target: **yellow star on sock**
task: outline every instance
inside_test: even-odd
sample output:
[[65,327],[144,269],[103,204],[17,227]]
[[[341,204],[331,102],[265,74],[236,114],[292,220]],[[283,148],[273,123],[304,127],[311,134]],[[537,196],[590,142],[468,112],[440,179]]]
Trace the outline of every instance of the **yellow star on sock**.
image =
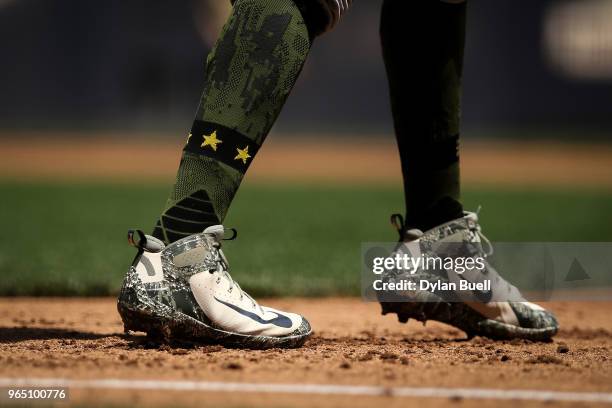
[[238,153],[234,159],[235,160],[242,160],[244,165],[245,163],[246,165],[247,159],[251,158],[251,157],[248,152],[248,148],[249,146],[248,145],[243,149],[236,148],[236,149]]
[[204,139],[203,143],[201,145],[202,149],[206,146],[211,146],[211,147],[215,152],[217,149],[217,145],[222,143],[222,141],[217,138],[217,133],[218,132],[214,131],[209,135],[203,135]]

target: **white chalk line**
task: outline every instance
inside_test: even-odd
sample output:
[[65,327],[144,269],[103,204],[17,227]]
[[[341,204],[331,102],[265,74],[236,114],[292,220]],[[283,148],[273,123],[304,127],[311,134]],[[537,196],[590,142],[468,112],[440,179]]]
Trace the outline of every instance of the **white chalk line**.
[[461,388],[431,387],[395,387],[317,384],[295,384],[228,382],[202,381],[160,380],[99,379],[85,380],[79,380],[59,378],[0,378],[0,387],[64,387],[70,389],[105,389],[138,390],[191,391],[263,393],[311,394],[316,395],[365,396],[444,398],[484,399],[503,400],[529,400],[548,401],[612,403],[612,393],[596,392],[567,392],[547,390]]

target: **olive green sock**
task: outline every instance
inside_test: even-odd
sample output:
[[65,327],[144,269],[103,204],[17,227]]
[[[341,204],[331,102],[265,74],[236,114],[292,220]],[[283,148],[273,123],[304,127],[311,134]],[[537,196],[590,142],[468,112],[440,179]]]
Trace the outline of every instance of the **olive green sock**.
[[292,0],[238,0],[214,49],[208,57],[206,67],[206,84],[195,120],[188,137],[179,168],[175,185],[153,234],[167,243],[172,242],[222,222],[244,175],[279,114],[303,66],[311,45],[308,30],[299,9]]

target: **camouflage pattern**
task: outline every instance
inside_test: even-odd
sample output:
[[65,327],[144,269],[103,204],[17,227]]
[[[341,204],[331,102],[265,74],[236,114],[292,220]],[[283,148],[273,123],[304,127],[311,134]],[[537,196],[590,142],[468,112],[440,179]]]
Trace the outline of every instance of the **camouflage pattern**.
[[280,337],[243,335],[226,331],[214,325],[206,316],[193,296],[188,282],[190,277],[198,273],[214,271],[221,256],[219,249],[221,244],[209,234],[196,234],[171,244],[162,250],[163,281],[159,283],[143,283],[136,272],[135,263],[130,267],[124,281],[118,300],[118,310],[123,320],[126,331],[143,331],[153,338],[163,342],[168,342],[173,339],[220,344],[227,346],[260,349],[277,347],[282,348],[300,347],[312,331],[308,322],[304,318],[301,326],[289,335]]
[[[492,280],[492,292],[483,299],[471,298],[467,301],[459,294],[435,292],[426,290],[404,291],[395,292],[392,297],[381,298],[382,314],[396,313],[400,322],[405,323],[410,317],[423,322],[435,320],[452,325],[464,331],[471,337],[477,335],[498,339],[521,338],[537,341],[547,340],[557,333],[558,323],[552,313],[528,306],[518,290],[503,279],[492,266],[485,262],[485,269],[481,271],[474,271],[482,276],[465,277],[472,282],[480,281],[485,277]],[[423,233],[417,230],[404,231],[404,241],[397,246],[396,253],[408,253],[415,252],[415,244],[422,255],[434,257],[458,256],[485,257],[490,253],[490,244],[483,235],[476,214],[467,212],[464,217],[446,223]],[[448,283],[454,280],[452,271],[419,268],[413,275],[406,271],[393,271],[383,276],[383,281],[388,282],[404,280],[439,282]],[[520,326],[486,318],[469,304],[476,302],[508,302],[518,321]]]
[[238,0],[234,6],[232,14],[224,27],[219,40],[207,59],[206,84],[196,119],[220,124],[231,128],[261,144],[278,116],[306,60],[311,43],[306,25],[298,8],[292,0]]

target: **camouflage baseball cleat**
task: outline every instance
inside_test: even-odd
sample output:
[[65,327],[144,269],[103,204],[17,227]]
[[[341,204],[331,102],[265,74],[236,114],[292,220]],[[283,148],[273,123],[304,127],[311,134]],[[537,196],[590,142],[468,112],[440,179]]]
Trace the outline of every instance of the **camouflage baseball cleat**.
[[[486,260],[486,256],[490,254],[491,245],[481,232],[477,214],[466,212],[463,217],[449,222],[424,232],[415,229],[407,230],[400,215],[392,215],[392,222],[400,232],[401,241],[393,255],[408,253],[416,257],[424,255],[437,256],[441,253],[462,252],[485,259],[484,268],[476,270],[468,279],[473,282],[488,279],[491,283],[491,289],[482,297],[484,293],[472,292],[473,297],[466,299],[456,293],[449,295],[440,291],[420,290],[395,292],[392,297],[379,298],[382,308],[382,314],[396,313],[400,322],[405,323],[411,318],[424,322],[434,320],[449,324],[466,332],[469,337],[484,336],[494,339],[510,339],[517,338],[535,341],[547,341],[558,332],[558,322],[552,313],[535,304],[525,301],[518,289],[504,280]],[[405,271],[394,271],[385,275],[382,279],[391,282],[405,279],[414,281],[427,280],[425,281],[448,283],[454,279],[448,271],[432,271],[421,268],[415,273],[411,274]]]
[[262,349],[275,347],[292,348],[301,346],[312,332],[309,322],[300,315],[280,311],[260,305],[234,282],[228,272],[228,264],[220,246],[226,230],[220,225],[207,228],[203,233],[190,236],[166,246],[159,240],[138,230],[139,240],[134,240],[134,230],[128,233],[129,242],[140,250],[126,276],[118,300],[118,310],[122,318],[126,331],[141,331],[164,342],[172,339],[221,344],[227,346]]

